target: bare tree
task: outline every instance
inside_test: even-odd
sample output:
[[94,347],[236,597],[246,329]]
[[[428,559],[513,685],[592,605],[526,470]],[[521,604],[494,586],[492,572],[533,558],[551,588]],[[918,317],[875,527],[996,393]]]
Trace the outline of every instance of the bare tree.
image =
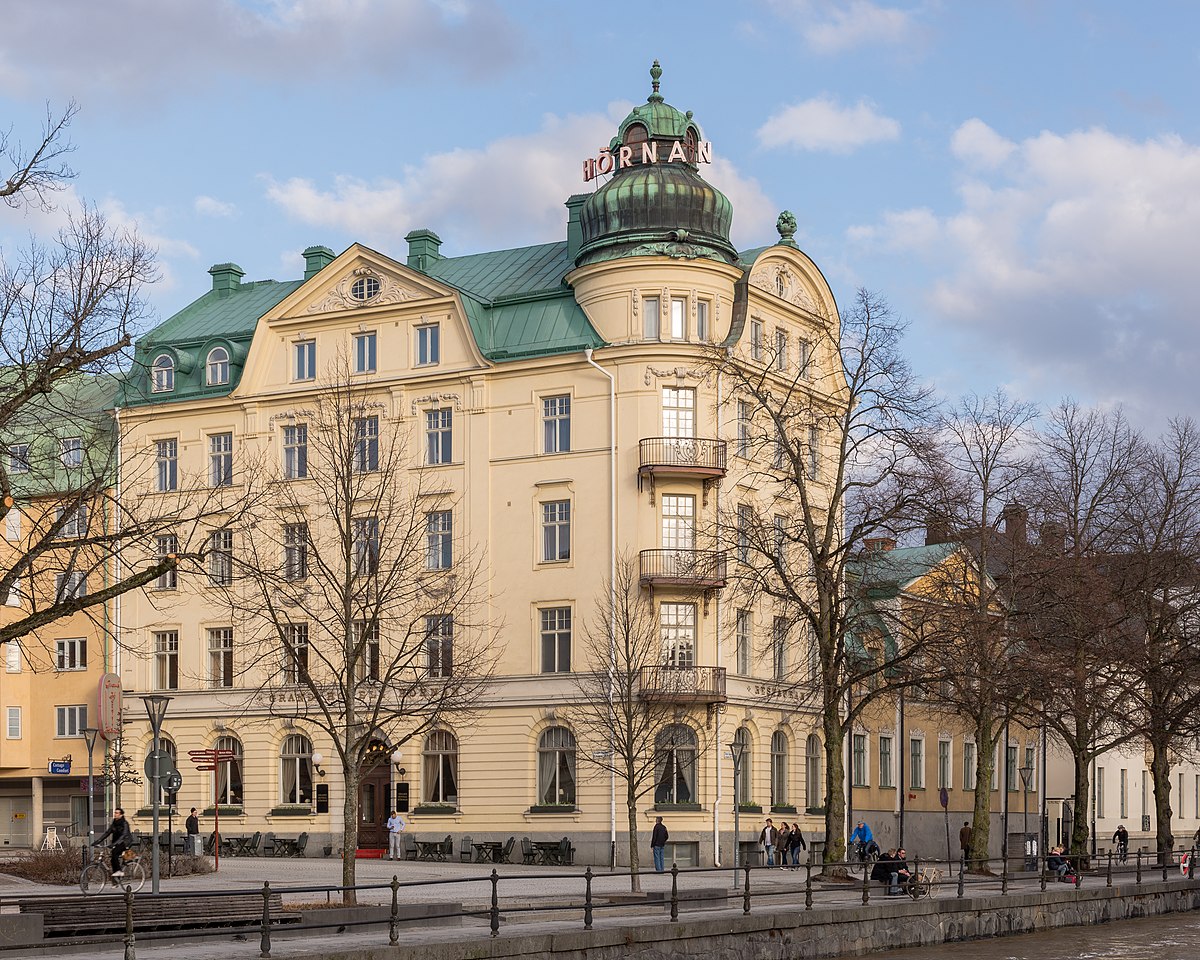
[[625,555],[617,560],[615,580],[597,603],[595,616],[585,624],[579,669],[572,675],[577,695],[569,710],[569,718],[577,734],[581,758],[597,772],[609,773],[624,785],[631,891],[640,892],[637,816],[640,799],[654,790],[657,803],[695,804],[696,766],[700,746],[694,726],[684,722],[703,686],[696,674],[699,669],[670,656],[651,600],[640,584],[636,561]]
[[31,148],[26,148],[20,139],[14,139],[12,129],[0,134],[0,162],[8,172],[0,171],[7,178],[0,186],[0,198],[9,206],[15,208],[27,203],[49,209],[49,195],[62,189],[75,175],[64,158],[75,149],[66,136],[66,130],[80,109],[76,101],[71,100],[61,112],[56,114],[48,103],[39,141]]
[[[227,595],[247,637],[261,676],[247,712],[303,720],[329,738],[344,780],[342,883],[354,886],[358,838],[360,773],[376,764],[387,764],[394,747],[466,718],[486,690],[497,656],[496,627],[484,620],[486,592],[482,551],[453,533],[451,517],[454,499],[435,473],[415,465],[404,440],[405,422],[390,419],[383,393],[352,381],[345,362],[308,406],[283,415],[288,448],[279,464],[250,482],[265,491],[248,514],[246,534]],[[440,784],[448,800],[456,794],[454,783]]]
[[[843,742],[850,725],[873,697],[889,694],[899,664],[916,654],[910,647],[879,644],[867,651],[857,639],[872,631],[863,625],[868,613],[857,600],[852,567],[868,540],[902,533],[923,497],[915,454],[926,442],[924,428],[931,409],[930,391],[916,381],[899,348],[905,327],[879,296],[860,289],[850,310],[817,326],[810,356],[795,366],[769,349],[761,364],[722,357],[719,368],[729,387],[727,403],[737,411],[738,445],[748,467],[738,481],[760,492],[752,501],[734,504],[720,519],[722,540],[736,544],[737,584],[743,598],[767,597],[776,611],[769,649],[785,694],[815,703],[825,741],[825,859],[832,864],[844,860],[846,807]],[[788,648],[808,661],[811,669],[797,673],[784,670]]]

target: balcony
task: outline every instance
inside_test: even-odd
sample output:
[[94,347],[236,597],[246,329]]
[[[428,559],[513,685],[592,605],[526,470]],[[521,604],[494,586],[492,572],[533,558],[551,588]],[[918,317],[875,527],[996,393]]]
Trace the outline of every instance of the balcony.
[[684,549],[650,549],[639,552],[639,579],[641,585],[650,587],[671,586],[705,590],[722,589],[726,584],[727,555],[725,551]]
[[640,693],[643,699],[694,704],[714,704],[726,702],[726,668],[701,666],[661,666],[644,666],[640,668]]
[[726,474],[726,443],[720,440],[685,437],[657,437],[642,439],[639,444],[639,489],[644,480],[649,479],[651,503],[654,502],[656,476],[677,476],[701,478],[704,483],[704,493],[706,498],[709,486],[718,482]]

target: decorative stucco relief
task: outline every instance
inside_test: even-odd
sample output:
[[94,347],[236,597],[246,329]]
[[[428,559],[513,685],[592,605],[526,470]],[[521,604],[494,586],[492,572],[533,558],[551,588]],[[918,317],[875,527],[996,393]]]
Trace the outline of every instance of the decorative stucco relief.
[[750,280],[751,284],[769,293],[811,312],[817,312],[816,304],[798,277],[787,264],[776,262],[766,264],[753,272]]
[[708,384],[710,380],[710,373],[704,369],[694,369],[681,366],[666,369],[647,366],[644,376],[644,382],[647,386],[651,385],[655,378],[665,378],[672,377],[678,380],[693,379]]
[[[311,314],[386,304],[402,303],[427,297],[426,293],[400,284],[395,278],[362,268],[358,268],[344,276],[325,297],[309,306],[307,312]],[[365,276],[372,276],[380,281],[380,292],[367,301],[356,300],[349,292],[354,281]]]

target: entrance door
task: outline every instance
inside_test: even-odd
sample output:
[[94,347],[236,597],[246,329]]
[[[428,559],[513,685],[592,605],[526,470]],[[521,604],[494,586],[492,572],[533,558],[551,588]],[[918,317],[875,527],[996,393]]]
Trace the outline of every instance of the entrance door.
[[390,815],[391,798],[390,775],[388,765],[365,766],[360,773],[358,841],[359,848],[376,849],[386,848],[388,840],[386,823]]

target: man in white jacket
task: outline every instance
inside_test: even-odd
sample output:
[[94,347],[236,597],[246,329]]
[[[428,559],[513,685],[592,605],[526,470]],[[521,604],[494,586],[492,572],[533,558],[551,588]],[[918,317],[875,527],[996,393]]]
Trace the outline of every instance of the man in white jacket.
[[401,835],[405,829],[406,825],[398,810],[393,810],[392,814],[386,823],[389,835],[389,860],[402,860]]

